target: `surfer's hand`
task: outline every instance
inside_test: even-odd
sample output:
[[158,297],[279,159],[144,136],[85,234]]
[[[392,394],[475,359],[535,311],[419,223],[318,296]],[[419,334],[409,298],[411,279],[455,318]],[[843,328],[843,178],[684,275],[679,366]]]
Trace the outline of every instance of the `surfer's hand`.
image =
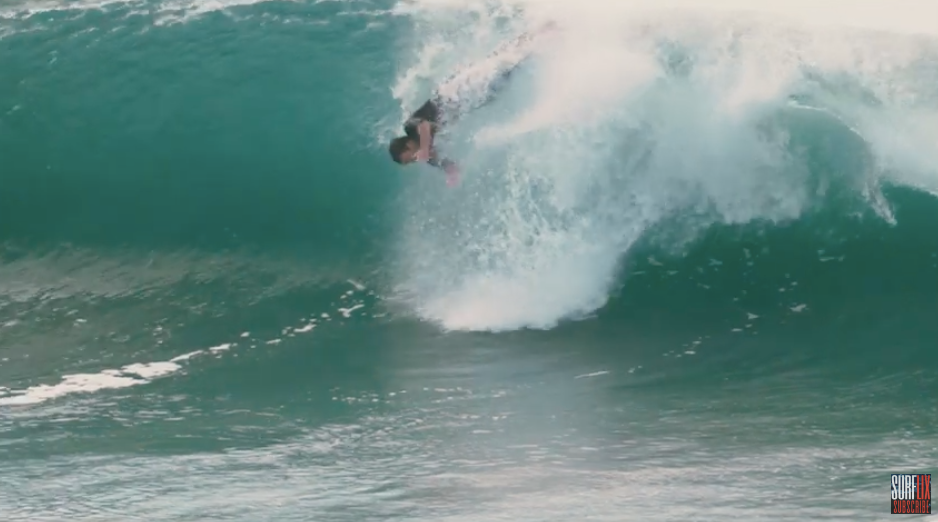
[[430,151],[421,147],[416,154],[416,160],[420,162],[427,162],[430,157]]
[[445,168],[446,178],[446,182],[448,187],[454,187],[458,185],[460,180],[460,175],[458,168],[454,164],[450,164]]

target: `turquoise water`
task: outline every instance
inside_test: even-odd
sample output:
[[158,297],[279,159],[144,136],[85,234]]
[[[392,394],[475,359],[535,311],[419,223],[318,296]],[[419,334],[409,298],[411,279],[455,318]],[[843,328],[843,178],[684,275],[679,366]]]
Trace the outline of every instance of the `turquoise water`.
[[[485,521],[612,520],[887,520],[890,472],[932,473],[938,458],[938,325],[938,200],[938,40],[895,21],[886,31],[708,9],[647,11],[605,3],[471,2],[32,2],[0,6],[0,512],[2,520]],[[463,184],[450,189],[433,169],[400,167],[389,161],[385,143],[437,84],[524,29],[558,19],[562,29],[519,68],[495,100],[462,119],[441,143],[462,169]]]

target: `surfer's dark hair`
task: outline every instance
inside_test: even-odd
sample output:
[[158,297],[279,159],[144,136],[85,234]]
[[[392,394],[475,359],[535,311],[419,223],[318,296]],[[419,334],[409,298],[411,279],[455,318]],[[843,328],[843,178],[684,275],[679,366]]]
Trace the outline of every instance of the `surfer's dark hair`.
[[392,159],[399,164],[401,163],[401,156],[404,151],[407,150],[410,139],[408,136],[402,136],[395,138],[390,142],[389,151]]

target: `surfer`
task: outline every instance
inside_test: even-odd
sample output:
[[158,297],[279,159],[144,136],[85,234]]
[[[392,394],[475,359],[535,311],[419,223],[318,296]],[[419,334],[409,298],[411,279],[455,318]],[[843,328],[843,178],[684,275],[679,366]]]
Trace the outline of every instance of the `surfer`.
[[[404,126],[405,135],[395,138],[390,142],[389,151],[392,159],[399,164],[406,165],[417,162],[424,162],[441,169],[446,173],[447,184],[451,187],[459,183],[459,169],[452,160],[439,156],[434,143],[438,131],[447,123],[452,123],[458,115],[475,107],[467,107],[457,101],[455,94],[473,73],[471,68],[462,74],[458,74],[443,84],[437,92],[409,117]],[[497,71],[495,77],[489,79],[487,95],[474,106],[485,104],[492,96],[497,88],[530,53],[533,48],[523,45],[531,42],[534,36],[553,31],[557,26],[553,23],[547,23],[534,33],[526,33],[504,45],[490,56],[489,60],[481,64],[483,69],[493,68]]]
[[434,96],[412,114],[404,125],[405,135],[392,140],[389,147],[389,151],[393,160],[400,164],[405,165],[416,162],[425,162],[435,167],[443,169],[446,174],[447,184],[451,187],[459,182],[459,171],[454,162],[446,158],[440,158],[434,145],[434,138],[442,123],[441,116],[443,101],[439,96]]

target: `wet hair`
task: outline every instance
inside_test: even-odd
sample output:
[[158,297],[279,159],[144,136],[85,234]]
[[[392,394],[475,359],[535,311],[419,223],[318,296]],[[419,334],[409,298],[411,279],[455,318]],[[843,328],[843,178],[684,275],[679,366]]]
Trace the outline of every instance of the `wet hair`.
[[399,164],[401,163],[401,156],[404,151],[408,149],[408,145],[411,140],[408,136],[401,136],[396,138],[395,138],[390,142],[389,151],[392,159]]

